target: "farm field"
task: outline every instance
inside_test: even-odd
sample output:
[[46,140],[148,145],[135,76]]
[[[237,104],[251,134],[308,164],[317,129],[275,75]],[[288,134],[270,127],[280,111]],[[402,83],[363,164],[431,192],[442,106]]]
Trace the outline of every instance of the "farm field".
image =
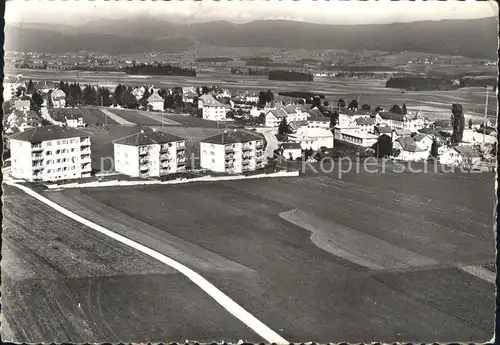
[[[50,343],[158,342],[168,340],[180,342],[197,340],[207,342],[224,340],[235,342],[247,338],[258,342],[262,340],[181,274],[165,265],[147,256],[94,231],[68,218],[12,187],[4,186],[4,206],[2,240],[2,309],[2,341]],[[230,262],[221,258],[217,262],[213,259],[213,264],[229,270],[233,269]]]
[[[198,271],[246,309],[289,341],[348,342],[393,341],[416,342],[486,341],[491,339],[493,327],[494,283],[466,272],[462,266],[473,272],[492,265],[495,257],[493,237],[493,174],[417,174],[388,172],[383,174],[349,173],[339,179],[335,173],[309,174],[294,178],[146,187],[70,190],[46,193],[47,197],[82,215],[172,256]],[[191,257],[195,250],[172,251],[168,244],[187,243],[203,250],[203,256],[220,256],[238,265],[239,270],[221,271],[202,270]],[[365,241],[365,257],[376,258],[382,267],[371,269],[344,253],[357,253],[356,243],[368,238],[375,239],[372,246]],[[308,226],[322,227],[323,236],[314,236]],[[292,222],[282,215],[292,210],[299,210]],[[341,232],[344,240],[337,242],[328,231]],[[337,247],[337,254],[333,255],[328,246]],[[375,244],[384,242],[384,252]],[[125,229],[123,223],[132,225]]]
[[[409,111],[422,109],[426,115],[432,119],[438,119],[449,118],[451,104],[459,102],[463,104],[466,117],[470,116],[476,118],[484,116],[485,92],[483,88],[469,88],[450,91],[430,91],[414,92],[385,88],[385,80],[359,79],[351,80],[321,78],[317,77],[314,82],[293,82],[271,81],[267,80],[266,76],[257,76],[205,73],[193,78],[174,76],[152,76],[149,80],[110,73],[86,73],[79,76],[81,84],[88,83],[115,85],[119,83],[124,83],[131,86],[139,86],[145,83],[153,84],[157,87],[216,85],[234,90],[241,90],[257,91],[270,90],[276,93],[284,91],[306,91],[324,93],[328,101],[335,103],[339,97],[348,100],[361,98],[360,103],[367,103],[373,106],[379,105],[388,109],[394,104],[406,103]],[[35,80],[49,80],[58,81],[63,80],[74,81],[77,77],[76,72],[21,70],[25,77]],[[489,117],[496,120],[497,98],[491,93],[488,104]]]
[[57,115],[53,115],[53,118],[58,121],[64,121],[64,114],[72,114],[78,117],[82,117],[85,123],[89,125],[102,125],[106,123],[109,125],[117,125],[118,123],[108,116],[107,116],[96,107],[83,107],[79,108],[55,108],[54,110]]

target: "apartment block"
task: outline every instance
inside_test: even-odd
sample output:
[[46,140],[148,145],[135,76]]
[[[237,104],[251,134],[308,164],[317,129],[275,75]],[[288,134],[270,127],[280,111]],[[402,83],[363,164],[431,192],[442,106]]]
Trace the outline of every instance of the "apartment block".
[[52,181],[68,179],[77,179],[91,176],[91,144],[89,134],[83,131],[68,127],[52,126],[46,126],[42,127],[35,127],[13,135],[9,139],[11,154],[11,175],[15,178],[24,179],[30,181]]
[[266,161],[264,150],[265,148],[265,142],[264,138],[255,134],[243,131],[235,130],[231,131],[225,131],[222,133],[200,141],[200,164],[202,168],[217,172],[236,173],[240,173],[254,170],[265,167]]
[[113,141],[114,147],[114,161],[115,171],[127,175],[135,177],[157,177],[173,173],[184,171],[186,167],[186,147],[184,139],[168,133],[157,131],[147,132],[141,131],[141,132]]

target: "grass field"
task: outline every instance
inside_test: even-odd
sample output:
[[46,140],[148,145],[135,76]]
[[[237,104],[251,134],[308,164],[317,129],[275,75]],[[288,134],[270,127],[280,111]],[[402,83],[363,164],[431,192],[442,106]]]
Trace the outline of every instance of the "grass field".
[[[482,88],[470,88],[450,91],[410,92],[385,88],[385,80],[349,80],[318,78],[313,82],[298,82],[288,83],[280,81],[269,81],[266,76],[230,75],[207,74],[201,73],[198,77],[192,78],[170,76],[166,77],[155,76],[147,80],[147,84],[153,84],[158,87],[191,86],[216,85],[234,90],[245,90],[256,91],[271,90],[276,93],[282,91],[302,91],[319,92],[325,94],[330,102],[336,102],[339,97],[348,100],[361,98],[359,104],[368,103],[374,107],[378,105],[389,108],[395,103],[399,104],[406,103],[409,110],[416,110],[421,108],[431,118],[449,118],[452,103],[460,102],[464,105],[465,116],[478,117],[484,115],[485,93]],[[88,73],[81,76],[81,83],[91,82],[100,83],[124,83],[128,85],[143,85],[146,80],[114,74],[96,74]],[[22,74],[27,78],[31,78],[35,80],[76,80],[76,74],[71,72],[63,73],[52,71],[28,71]],[[490,118],[496,118],[497,99],[492,92],[489,102]],[[461,73],[466,72],[465,68],[457,68]],[[155,125],[149,122],[142,122],[139,124],[150,125]]]
[[[256,342],[263,341],[187,279],[176,271],[143,254],[110,239],[67,218],[12,187],[4,187],[4,206],[2,240],[2,313],[8,324],[2,323],[2,340],[16,342],[52,343],[159,342],[168,340],[183,343],[186,339],[207,342],[224,340],[236,342],[240,339],[251,339]],[[213,267],[236,269],[229,261],[222,258],[217,261],[213,256]]]
[[[493,178],[491,174],[397,174],[390,171],[384,174],[352,173],[339,180],[335,174],[308,175],[295,178],[168,186],[75,190],[46,194],[52,199],[87,217],[146,243],[156,249],[171,252],[162,243],[186,242],[238,264],[241,270],[219,272],[202,270],[202,274],[257,317],[289,340],[295,342],[314,340],[319,342],[404,341],[416,342],[445,341],[485,341],[491,339],[493,322],[494,285],[461,270],[458,266],[478,267],[492,264],[495,256],[493,237]],[[376,258],[382,268],[370,269],[348,256],[334,255],[323,246],[328,243],[353,254],[356,244],[364,243],[365,257]],[[310,224],[322,224],[322,237],[312,237],[312,232],[279,216],[283,213],[297,208]],[[194,252],[190,250],[183,253],[173,252],[174,256],[194,267],[190,257]],[[119,220],[124,222],[148,224],[127,230],[117,224]],[[342,240],[337,242],[335,231],[341,231]]]
[[82,107],[84,108],[74,109],[76,110],[80,113],[83,118],[85,123],[93,125],[104,125],[105,123],[109,125],[117,125],[119,124],[108,116],[101,112],[98,108],[94,107]]

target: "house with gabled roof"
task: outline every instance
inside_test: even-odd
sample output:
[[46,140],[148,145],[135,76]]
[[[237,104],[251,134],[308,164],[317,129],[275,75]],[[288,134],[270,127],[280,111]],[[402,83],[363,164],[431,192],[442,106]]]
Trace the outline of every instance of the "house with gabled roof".
[[226,116],[227,112],[232,108],[228,105],[223,104],[217,100],[210,94],[206,94],[199,97],[198,102],[198,108],[202,109],[202,118],[206,120],[215,121],[226,121]]
[[393,145],[393,150],[398,153],[395,158],[399,160],[410,161],[418,161],[427,160],[429,156],[430,152],[430,148],[425,148],[419,145],[415,142],[414,137],[409,136],[397,138]]
[[66,95],[64,91],[60,89],[56,89],[51,92],[50,96],[53,108],[62,108],[66,106]]
[[262,168],[266,165],[265,150],[265,140],[263,136],[249,131],[239,130],[228,130],[200,141],[200,164],[202,168],[218,172],[233,173],[242,173]]
[[147,100],[149,105],[151,106],[152,110],[159,111],[163,111],[164,109],[164,99],[155,91],[154,93],[149,96],[148,100]]
[[281,122],[283,119],[288,117],[288,113],[281,107],[277,108],[276,108],[268,110],[265,114],[265,126],[268,127],[278,127]]
[[114,149],[114,164],[116,172],[135,177],[156,177],[178,172],[184,171],[186,167],[186,148],[185,139],[162,131],[156,131],[146,132],[142,130],[139,132],[113,141]]

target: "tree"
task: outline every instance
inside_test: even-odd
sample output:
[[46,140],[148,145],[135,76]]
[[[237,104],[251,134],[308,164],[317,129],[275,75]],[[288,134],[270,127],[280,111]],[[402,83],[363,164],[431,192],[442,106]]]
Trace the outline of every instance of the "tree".
[[30,79],[27,86],[26,93],[27,94],[33,94],[34,90],[34,86],[32,80]]
[[371,110],[371,106],[368,104],[363,104],[361,107],[361,109],[365,111],[369,111]]
[[323,104],[325,107],[329,106],[329,102],[325,100],[323,103]]
[[333,129],[338,123],[339,117],[339,113],[336,111],[334,111],[331,116],[330,119],[330,127],[333,131]]
[[345,101],[341,98],[340,98],[337,103],[338,108],[345,108],[346,104],[345,106]]
[[468,128],[471,129],[472,129],[473,123],[472,119],[470,118],[469,117]]
[[148,110],[149,104],[148,99],[151,95],[149,90],[146,88],[141,99],[139,100],[138,101],[139,107],[145,110]]
[[16,97],[18,97],[26,94],[26,88],[22,86],[19,86],[16,90],[16,94],[15,92]]
[[31,108],[37,112],[40,110],[44,100],[43,101],[43,97],[36,91],[35,91],[32,96],[31,99]]
[[230,112],[229,110],[226,114],[226,118],[229,118],[234,119],[235,117],[235,116],[234,112],[230,110]]
[[377,141],[372,147],[375,150],[377,158],[380,158],[388,156],[392,154],[393,152],[393,145],[392,140],[389,136],[384,134],[379,137]]
[[291,133],[292,132],[290,127],[287,121],[285,116],[280,123],[278,128],[278,132],[280,136]]
[[314,96],[311,101],[311,104],[313,108],[316,107],[321,107],[321,100],[319,96]]
[[202,94],[204,95],[210,93],[210,90],[207,86],[203,86],[202,89]]
[[382,107],[378,106],[375,108],[375,112],[378,113],[381,111],[382,111]]
[[402,112],[403,114],[407,114],[407,108],[405,103],[403,103],[402,108]]
[[266,120],[265,119],[265,114],[262,112],[261,112],[258,118],[258,122],[263,125],[265,125]]
[[462,141],[464,128],[465,126],[465,121],[463,111],[463,107],[462,105],[457,103],[458,104],[452,104],[452,109],[451,122],[453,129],[453,131],[451,139],[452,143],[458,143]]
[[438,149],[439,147],[437,142],[436,139],[433,139],[432,146],[431,144],[430,156],[435,158],[438,157]]
[[392,108],[391,107],[390,112],[398,114],[403,114],[403,110],[399,105],[395,104],[394,104]]
[[349,104],[348,109],[351,110],[358,110],[358,101],[356,100],[352,100]]

